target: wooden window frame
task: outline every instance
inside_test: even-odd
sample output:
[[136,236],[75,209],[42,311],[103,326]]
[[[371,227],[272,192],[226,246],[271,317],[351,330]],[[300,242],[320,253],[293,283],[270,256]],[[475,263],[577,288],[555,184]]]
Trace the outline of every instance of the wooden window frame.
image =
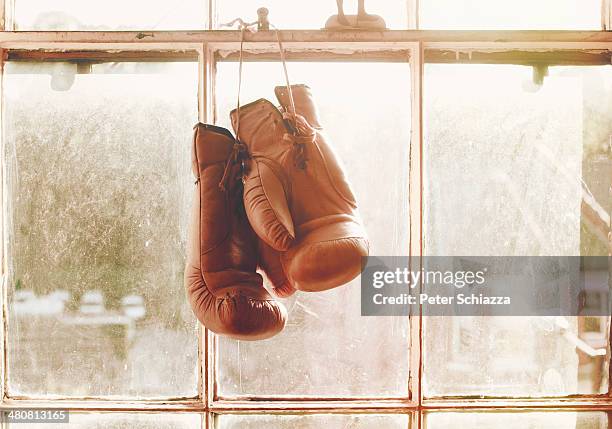
[[[410,254],[423,255],[423,70],[426,63],[467,63],[530,64],[538,62],[549,64],[612,64],[612,33],[605,31],[466,31],[400,30],[377,32],[360,31],[332,32],[316,30],[281,31],[281,35],[290,60],[328,60],[409,61],[411,68],[412,135],[410,143],[409,188]],[[65,408],[72,411],[153,412],[190,412],[205,413],[204,427],[212,427],[211,414],[256,413],[316,414],[323,413],[383,413],[408,414],[413,428],[422,427],[424,412],[453,411],[583,410],[612,412],[612,391],[602,395],[579,395],[568,397],[502,399],[498,398],[424,398],[422,390],[423,366],[423,324],[421,316],[410,318],[410,350],[409,398],[372,398],[253,397],[221,398],[216,395],[216,369],[217,343],[213,334],[202,327],[198,336],[198,398],[158,400],[114,399],[97,398],[36,400],[25,397],[11,397],[7,389],[6,351],[8,303],[6,277],[7,265],[4,243],[0,255],[3,274],[2,280],[1,387],[0,409],[31,408]],[[38,60],[89,59],[93,61],[158,59],[167,61],[188,60],[197,61],[199,66],[198,95],[198,118],[204,122],[215,122],[215,71],[222,52],[225,61],[235,55],[240,43],[240,32],[212,30],[215,23],[215,2],[209,2],[209,31],[168,31],[84,32],[45,31],[27,32],[0,31],[0,76],[5,60]],[[270,32],[246,33],[247,60],[263,60],[277,58],[276,35]],[[602,29],[611,29],[611,0],[602,0]],[[11,28],[11,6],[8,2],[6,8],[0,6],[0,24]],[[418,10],[418,0],[409,0],[411,10]],[[6,206],[2,195],[1,224]],[[4,178],[0,191],[4,192]],[[416,17],[413,25],[418,28]]]

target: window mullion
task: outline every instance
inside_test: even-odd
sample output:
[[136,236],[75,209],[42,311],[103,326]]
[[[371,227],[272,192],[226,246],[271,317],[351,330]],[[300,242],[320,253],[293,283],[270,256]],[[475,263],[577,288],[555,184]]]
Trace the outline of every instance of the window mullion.
[[207,1],[208,20],[207,27],[209,30],[213,30],[216,28],[217,24],[217,4],[216,0],[209,0]]
[[5,31],[6,27],[6,15],[7,7],[6,2],[10,0],[0,0],[0,31]]
[[419,29],[419,0],[407,0],[407,15],[408,13],[407,21],[409,29]]
[[14,31],[15,29],[14,17],[15,5],[15,0],[2,0],[1,8],[2,8],[1,12],[2,16],[2,31]]
[[[207,408],[206,397],[206,367],[206,348],[205,341],[206,335],[205,328],[198,322],[198,352],[197,356],[198,360],[197,369],[198,367],[198,395]],[[204,121],[205,113],[206,81],[206,45],[205,42],[198,51],[198,121]]]
[[[410,258],[420,260],[422,253],[422,148],[423,141],[422,136],[422,87],[423,65],[423,48],[422,43],[415,43],[412,49],[410,61],[411,62],[412,102],[411,114],[412,126],[410,149],[409,193],[410,227]],[[416,403],[421,404],[422,352],[422,317],[411,317],[411,339],[410,384],[411,400]]]
[[[203,55],[204,61],[200,76],[202,80],[202,93],[200,97],[200,121],[212,124],[216,122],[215,105],[215,82],[216,68],[214,50],[208,43],[203,43]],[[203,350],[203,365],[204,375],[203,379],[204,387],[204,402],[207,410],[209,410],[214,400],[216,385],[216,340],[214,335],[211,331],[201,326]],[[212,0],[210,6],[212,11],[214,6]],[[211,17],[214,15],[211,11]]]
[[605,31],[609,31],[611,28],[611,4],[611,0],[601,0],[602,4],[602,29]]
[[[612,397],[612,318],[608,316],[608,330],[609,334],[608,341],[608,356],[607,354],[608,362],[608,397]],[[612,285],[612,277],[608,279]]]
[[4,96],[4,64],[5,50],[0,48],[0,238],[1,242],[0,247],[0,267],[2,275],[0,281],[0,294],[2,301],[1,310],[2,322],[0,340],[1,355],[0,371],[1,377],[0,381],[1,401],[2,403],[7,396],[7,382],[8,378],[7,369],[7,339],[8,297],[7,288],[8,268],[6,255],[5,218],[5,205],[4,201],[5,191],[5,179],[4,174],[5,170],[4,147],[4,120],[3,116]]

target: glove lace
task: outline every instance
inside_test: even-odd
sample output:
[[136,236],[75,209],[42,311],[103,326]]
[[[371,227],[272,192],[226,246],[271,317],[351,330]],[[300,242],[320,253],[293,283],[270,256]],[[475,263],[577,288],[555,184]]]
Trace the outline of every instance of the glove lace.
[[243,174],[244,166],[243,161],[246,156],[247,150],[245,145],[236,141],[232,147],[232,151],[227,160],[225,166],[223,174],[221,179],[218,185],[222,192],[225,192],[227,189],[227,183],[230,177],[230,173],[232,166],[240,161],[241,163],[241,177]]

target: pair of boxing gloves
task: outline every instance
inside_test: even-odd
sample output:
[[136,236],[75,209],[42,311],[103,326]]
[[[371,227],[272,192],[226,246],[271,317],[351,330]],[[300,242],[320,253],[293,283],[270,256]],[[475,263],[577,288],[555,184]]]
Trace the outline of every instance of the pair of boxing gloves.
[[303,84],[275,89],[281,110],[263,98],[231,112],[232,125],[239,138],[235,139],[228,129],[200,123],[195,126],[192,168],[197,179],[189,234],[185,283],[188,298],[195,315],[202,324],[215,333],[243,340],[255,340],[268,338],[280,332],[285,326],[287,315],[285,307],[264,289],[262,276],[256,271],[259,267],[270,280],[274,295],[287,297],[297,290],[309,292],[323,291],[346,284],[360,273],[363,257],[368,255],[368,241],[358,213],[356,201],[340,163],[324,137],[310,89]]

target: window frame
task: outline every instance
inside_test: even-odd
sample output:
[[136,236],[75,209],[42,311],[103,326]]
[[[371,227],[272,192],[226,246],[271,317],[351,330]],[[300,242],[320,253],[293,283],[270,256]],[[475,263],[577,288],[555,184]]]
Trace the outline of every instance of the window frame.
[[[489,31],[397,30],[379,32],[365,31],[330,32],[318,30],[287,30],[280,33],[290,59],[306,59],[343,60],[347,48],[356,50],[356,55],[372,55],[372,61],[397,61],[398,52],[408,53],[411,72],[412,129],[410,146],[409,189],[410,255],[423,256],[423,96],[424,64],[434,62],[511,64],[514,60],[525,64],[525,54],[551,64],[612,64],[612,33],[604,31]],[[204,414],[203,427],[213,427],[212,415],[242,413],[321,414],[385,413],[408,414],[413,428],[424,427],[424,413],[436,411],[472,411],[565,410],[612,411],[612,370],[608,371],[608,394],[541,398],[424,398],[422,390],[423,368],[423,322],[421,317],[410,317],[410,346],[407,357],[410,361],[409,398],[342,398],[255,397],[225,398],[216,395],[217,343],[214,334],[202,327],[198,331],[198,396],[194,398],[170,398],[163,400],[114,399],[94,398],[37,400],[25,397],[11,397],[7,389],[7,320],[8,310],[6,246],[3,227],[1,256],[2,268],[1,390],[0,410],[23,408],[61,408],[73,411],[196,412]],[[198,117],[201,122],[215,122],[215,72],[220,53],[234,55],[240,45],[240,31],[215,30],[216,3],[210,0],[208,31],[178,31],[76,32],[54,31],[19,32],[2,30],[13,28],[11,18],[12,0],[6,0],[6,9],[0,0],[0,76],[6,60],[15,58],[46,59],[82,59],[153,58],[174,61],[187,54],[198,60]],[[276,35],[272,32],[246,34],[247,59],[272,58],[277,56]],[[602,0],[602,30],[612,29],[612,0]],[[0,222],[4,226],[5,198],[4,159],[0,159],[2,176]],[[418,0],[407,0],[411,10],[418,11]],[[414,27],[418,29],[418,14],[414,14]]]

